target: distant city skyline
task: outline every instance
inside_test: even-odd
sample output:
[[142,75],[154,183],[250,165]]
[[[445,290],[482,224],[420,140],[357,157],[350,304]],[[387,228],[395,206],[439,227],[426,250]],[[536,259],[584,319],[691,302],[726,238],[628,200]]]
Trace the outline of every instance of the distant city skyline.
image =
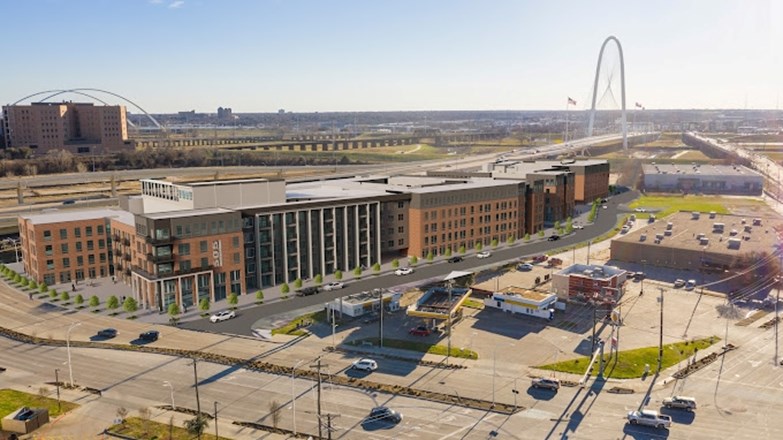
[[[93,87],[124,95],[154,114],[191,110],[213,113],[220,107],[230,107],[234,113],[289,111],[293,112],[443,110],[565,110],[568,96],[578,101],[570,110],[588,109],[598,51],[606,36],[616,35],[624,47],[628,109],[638,102],[650,109],[733,108],[780,109],[783,74],[783,3],[765,0],[627,2],[623,1],[581,2],[435,0],[423,2],[300,1],[132,0],[124,1],[0,0],[4,16],[5,60],[0,79],[0,104],[7,104],[41,90]],[[617,62],[614,47],[607,49],[609,71]],[[75,95],[62,96],[68,100],[87,100]]]

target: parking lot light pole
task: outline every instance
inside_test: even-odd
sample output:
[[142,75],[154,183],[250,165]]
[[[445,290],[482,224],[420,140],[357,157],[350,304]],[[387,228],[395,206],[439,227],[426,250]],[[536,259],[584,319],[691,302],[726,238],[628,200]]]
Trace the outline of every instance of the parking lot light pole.
[[646,260],[642,259],[641,262],[643,267],[641,280],[640,291],[640,296],[642,296],[644,292],[644,280],[646,277]]
[[162,386],[170,388],[170,392],[171,406],[173,412],[176,408],[175,404],[174,395],[174,389],[172,384],[168,381],[164,381]]
[[291,378],[292,403],[292,416],[293,430],[293,434],[296,438],[297,433],[296,422],[296,406],[295,383],[295,377],[296,369],[306,360],[301,360],[296,363],[292,369]]
[[82,324],[79,322],[73,322],[69,327],[67,331],[66,339],[67,347],[67,357],[69,370],[69,374],[70,386],[73,388],[74,384],[71,359],[70,342],[70,333],[72,329]]

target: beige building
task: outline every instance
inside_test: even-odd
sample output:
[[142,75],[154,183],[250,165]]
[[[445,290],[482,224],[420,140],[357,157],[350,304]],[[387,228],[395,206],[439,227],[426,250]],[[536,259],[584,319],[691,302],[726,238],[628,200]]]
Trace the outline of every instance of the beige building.
[[12,105],[3,107],[3,132],[6,148],[30,147],[36,154],[43,154],[54,149],[64,149],[77,154],[101,154],[133,148],[132,142],[128,141],[126,111],[125,106],[96,106],[91,103],[80,103],[68,102],[56,103],[42,102],[29,105]]

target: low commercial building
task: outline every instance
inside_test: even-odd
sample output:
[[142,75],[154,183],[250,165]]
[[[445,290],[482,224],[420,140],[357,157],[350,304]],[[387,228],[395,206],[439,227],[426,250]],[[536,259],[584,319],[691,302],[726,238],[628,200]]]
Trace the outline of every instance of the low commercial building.
[[764,178],[758,173],[744,166],[738,165],[721,165],[699,164],[686,165],[676,164],[654,164],[643,164],[643,178],[645,190],[655,192],[699,193],[710,194],[762,195]]
[[775,254],[781,239],[777,231],[783,230],[783,223],[779,219],[765,218],[751,218],[733,215],[692,212],[678,212],[618,238],[611,241],[611,259],[619,261],[661,267],[692,270],[719,271],[746,267],[754,263],[759,256]]
[[484,299],[485,306],[499,309],[508,312],[548,319],[552,319],[554,315],[555,305],[557,298],[555,294],[527,289],[521,288],[514,286],[510,286],[498,292],[493,293],[492,296]]
[[617,302],[622,295],[622,288],[626,280],[626,271],[613,266],[574,264],[552,274],[552,292],[561,300],[597,304],[612,304]]
[[[371,313],[380,313],[380,306],[379,293],[367,291],[335,299],[326,305],[327,310],[333,310],[337,313],[346,315],[352,317],[359,317]],[[380,290],[385,311],[393,312],[399,310],[400,306],[401,293],[384,290]]]
[[461,310],[464,303],[470,296],[472,292],[471,289],[463,288],[434,287],[427,290],[419,300],[414,304],[408,307],[406,314],[413,317],[443,321],[448,320],[450,315],[454,320],[461,315]]

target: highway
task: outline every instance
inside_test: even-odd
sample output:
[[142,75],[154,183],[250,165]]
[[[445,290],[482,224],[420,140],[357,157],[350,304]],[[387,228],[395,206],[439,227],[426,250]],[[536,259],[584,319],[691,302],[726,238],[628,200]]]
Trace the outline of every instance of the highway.
[[288,300],[269,303],[244,310],[234,319],[215,324],[210,323],[208,319],[203,319],[182,323],[180,327],[234,334],[252,335],[252,327],[259,319],[325,303],[340,297],[377,288],[391,288],[403,282],[410,283],[444,277],[453,270],[471,271],[479,267],[499,265],[503,262],[516,260],[521,257],[545,253],[557,248],[567,248],[595,238],[611,230],[617,224],[618,207],[635,199],[639,194],[633,190],[610,198],[606,209],[600,209],[594,224],[585,226],[584,230],[578,230],[573,234],[552,242],[544,240],[507,248],[503,247],[492,251],[492,256],[488,259],[478,259],[471,256],[458,263],[449,263],[443,262],[430,264],[420,261],[415,267],[415,273],[402,277],[391,274],[372,276],[369,272],[360,280],[347,282],[344,289],[329,292],[323,291],[316,295],[304,297],[294,297]]

